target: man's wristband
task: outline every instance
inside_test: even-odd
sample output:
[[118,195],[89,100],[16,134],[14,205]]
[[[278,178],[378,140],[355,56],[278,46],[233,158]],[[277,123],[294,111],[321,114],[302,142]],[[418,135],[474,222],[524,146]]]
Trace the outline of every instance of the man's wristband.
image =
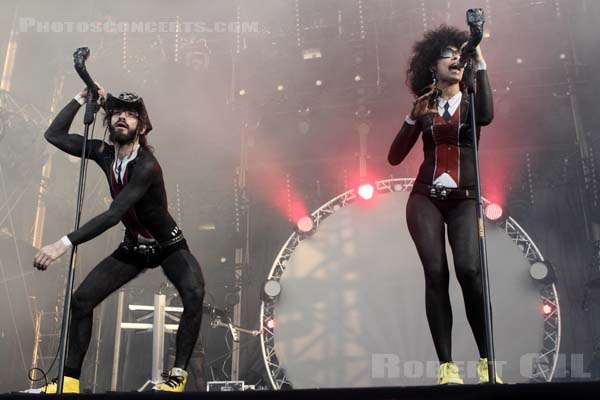
[[80,93],[78,93],[74,98],[80,105],[84,105],[86,101],[86,98],[82,97]]
[[61,240],[63,243],[67,248],[71,248],[73,247],[72,243],[66,235],[62,237]]

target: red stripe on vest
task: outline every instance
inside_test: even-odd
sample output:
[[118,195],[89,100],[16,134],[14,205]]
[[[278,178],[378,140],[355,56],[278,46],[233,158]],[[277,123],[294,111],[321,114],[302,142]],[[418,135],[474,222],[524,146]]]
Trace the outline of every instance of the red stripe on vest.
[[436,162],[433,180],[437,179],[444,173],[450,175],[455,182],[459,185],[460,171],[460,151],[458,139],[458,130],[460,109],[457,109],[452,116],[452,118],[447,122],[438,114],[435,115],[433,131],[433,138],[436,145]]

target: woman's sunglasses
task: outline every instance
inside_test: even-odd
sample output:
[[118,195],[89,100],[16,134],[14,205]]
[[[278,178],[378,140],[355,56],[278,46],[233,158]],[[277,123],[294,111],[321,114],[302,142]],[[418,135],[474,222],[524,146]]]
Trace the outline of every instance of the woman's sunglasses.
[[460,50],[455,50],[451,48],[444,48],[440,53],[439,59],[440,58],[452,58],[456,56],[460,56]]

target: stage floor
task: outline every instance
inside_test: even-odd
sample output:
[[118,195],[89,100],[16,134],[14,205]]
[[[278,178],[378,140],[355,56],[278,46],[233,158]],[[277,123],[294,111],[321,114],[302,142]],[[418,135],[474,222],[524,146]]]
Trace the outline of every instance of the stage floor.
[[[488,385],[470,385],[436,386],[372,388],[332,389],[291,390],[287,391],[253,391],[224,393],[220,392],[207,392],[172,394],[162,393],[114,392],[102,394],[91,394],[52,396],[52,398],[116,399],[150,399],[155,398],[208,399],[323,399],[331,400],[336,399],[386,400],[441,399],[447,400],[456,399],[510,399],[517,398],[536,399],[540,398],[549,399],[568,399],[572,400],[597,398],[600,393],[600,381],[583,382],[520,384]],[[39,399],[41,395],[17,394],[10,394],[0,395],[0,400],[9,399]]]

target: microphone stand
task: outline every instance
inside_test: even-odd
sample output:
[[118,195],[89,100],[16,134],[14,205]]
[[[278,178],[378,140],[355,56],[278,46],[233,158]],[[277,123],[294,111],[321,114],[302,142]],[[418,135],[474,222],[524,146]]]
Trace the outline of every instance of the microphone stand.
[[[78,62],[77,57],[75,60],[75,66],[81,77],[82,73],[86,77],[82,76],[88,85],[88,92],[84,120],[84,139],[82,149],[76,205],[75,224],[74,231],[79,229],[82,209],[83,196],[85,188],[85,180],[87,169],[87,163],[86,156],[90,125],[94,122],[95,115],[98,110],[98,102],[99,96],[98,89],[89,76],[82,61]],[[71,253],[66,287],[61,330],[59,345],[59,357],[57,387],[57,394],[62,394],[64,385],[64,371],[66,360],[66,356],[68,341],[68,334],[70,322],[70,313],[78,246],[73,244]]]
[[469,97],[472,132],[474,163],[476,182],[477,214],[477,220],[479,236],[479,247],[480,265],[482,276],[482,282],[485,322],[486,343],[488,363],[489,384],[496,384],[495,357],[494,351],[493,332],[492,314],[490,290],[486,240],[484,222],[484,211],[481,193],[480,170],[479,166],[478,149],[476,111],[474,87],[475,85],[474,79],[473,62],[469,56],[465,69],[467,89]]

